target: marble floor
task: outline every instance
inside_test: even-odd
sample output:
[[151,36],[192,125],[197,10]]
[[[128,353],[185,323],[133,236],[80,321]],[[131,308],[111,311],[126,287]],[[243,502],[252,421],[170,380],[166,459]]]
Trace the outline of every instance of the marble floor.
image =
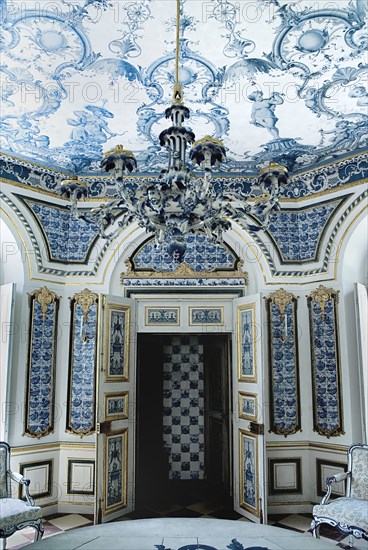
[[[247,521],[229,507],[211,502],[198,502],[184,506],[179,505],[167,506],[154,506],[139,510],[120,518],[116,521],[139,519],[167,517],[174,518],[207,518],[226,519],[238,521]],[[72,514],[55,514],[44,518],[45,538],[52,537],[64,532],[93,525],[93,519],[92,515]],[[280,514],[268,516],[268,524],[274,526],[302,533],[308,530],[312,518],[307,514]],[[341,535],[334,529],[321,526],[321,538],[331,544],[331,548],[335,547],[345,549],[349,548],[348,543],[348,538]],[[34,534],[33,529],[24,529],[8,539],[7,548],[15,550],[23,547],[33,542]],[[361,540],[355,542],[353,549],[362,550],[368,550],[368,543]]]

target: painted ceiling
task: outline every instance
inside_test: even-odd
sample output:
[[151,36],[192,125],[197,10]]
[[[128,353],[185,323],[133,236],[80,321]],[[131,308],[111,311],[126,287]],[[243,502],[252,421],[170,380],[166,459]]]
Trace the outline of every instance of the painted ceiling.
[[[253,174],[270,161],[278,161],[296,172],[359,150],[366,146],[368,113],[367,58],[368,33],[365,24],[368,12],[367,0],[182,0],[180,36],[180,80],[184,87],[184,102],[192,113],[187,125],[199,138],[208,135],[224,140],[228,159],[219,170],[232,173]],[[73,173],[98,174],[102,153],[121,143],[136,154],[140,173],[155,173],[166,161],[165,153],[158,144],[158,134],[170,125],[164,111],[171,103],[174,74],[176,5],[174,0],[106,0],[0,1],[2,19],[1,58],[1,150],[8,154]]]

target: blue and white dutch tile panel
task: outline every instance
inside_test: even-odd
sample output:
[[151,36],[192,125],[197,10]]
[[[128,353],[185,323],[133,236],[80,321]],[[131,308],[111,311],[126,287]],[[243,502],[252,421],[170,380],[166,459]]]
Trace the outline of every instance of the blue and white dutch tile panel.
[[107,510],[110,508],[120,505],[124,499],[124,492],[125,490],[123,477],[124,465],[124,435],[119,434],[119,435],[107,437],[105,462],[106,466],[106,484],[104,484],[105,490],[105,506]]
[[342,407],[342,399],[340,383],[338,342],[336,313],[334,296],[326,302],[324,319],[320,307],[315,301],[311,302],[309,311],[312,326],[311,337],[312,359],[313,407],[314,428],[320,435],[333,436],[343,434]]
[[242,473],[243,487],[241,487],[242,495],[242,501],[246,507],[248,506],[255,509],[257,508],[257,484],[258,482],[256,468],[256,441],[253,437],[249,437],[241,431],[241,446],[243,453],[240,459],[240,468],[242,468]]
[[203,479],[204,475],[204,388],[203,345],[200,345],[196,336],[183,337],[175,335],[169,345],[164,345],[163,386],[163,435],[164,447],[169,454],[169,479]]
[[244,287],[245,283],[244,278],[201,278],[200,275],[197,279],[191,278],[187,279],[181,278],[152,278],[154,277],[146,278],[123,278],[123,285],[127,287],[194,287],[198,288],[205,287]]
[[86,433],[93,431],[95,423],[94,412],[95,395],[95,350],[97,338],[97,304],[93,304],[89,309],[87,324],[83,319],[83,314],[81,306],[75,303],[74,328],[74,339],[72,343],[72,368],[70,373],[69,418],[67,428],[74,433]]
[[240,326],[240,355],[241,353],[240,361],[241,363],[240,376],[245,378],[248,377],[256,377],[257,375],[255,370],[256,366],[255,361],[255,332],[254,334],[256,320],[254,316],[254,309],[246,309],[240,310],[240,316],[239,320]]
[[116,376],[124,376],[126,371],[125,358],[125,349],[126,337],[125,339],[126,331],[130,328],[126,326],[126,311],[111,311],[109,332],[110,336],[109,349],[104,352],[109,354],[109,375]]
[[75,219],[67,209],[55,208],[35,202],[36,203],[29,202],[29,204],[40,223],[46,236],[48,245],[50,252],[50,259],[62,262],[73,262],[86,263],[90,247],[97,235],[97,228],[94,224],[90,224],[80,219]]
[[54,383],[55,355],[55,349],[56,341],[55,334],[56,328],[55,324],[57,318],[55,314],[55,309],[57,305],[55,301],[48,305],[46,314],[44,320],[40,304],[35,298],[32,302],[33,306],[33,315],[32,319],[33,323],[30,329],[31,342],[29,371],[28,374],[28,394],[27,399],[28,409],[26,413],[26,420],[25,433],[35,436],[40,436],[45,435],[53,430]]
[[331,215],[340,203],[340,200],[331,203],[318,206],[312,208],[290,211],[286,210],[275,213],[271,215],[271,220],[268,231],[274,240],[281,254],[282,261],[294,261],[301,262],[312,261],[316,259],[318,247],[323,229],[324,229]]
[[293,302],[286,305],[284,320],[282,320],[278,306],[273,303],[269,304],[271,311],[271,326],[269,326],[271,343],[271,363],[270,367],[271,373],[271,430],[284,435],[295,433],[300,427],[300,421],[299,414],[300,408],[298,386],[298,361],[296,344],[297,338],[295,331],[296,326],[295,324]]
[[[203,234],[186,234],[185,239],[187,247],[183,261],[187,263],[194,271],[202,271],[220,268],[230,269],[234,268],[235,259],[226,247],[221,245],[210,242],[208,238]],[[168,253],[165,246],[156,247],[154,242],[151,240],[144,244],[134,258],[135,269],[148,269],[160,271],[173,271],[179,266]]]

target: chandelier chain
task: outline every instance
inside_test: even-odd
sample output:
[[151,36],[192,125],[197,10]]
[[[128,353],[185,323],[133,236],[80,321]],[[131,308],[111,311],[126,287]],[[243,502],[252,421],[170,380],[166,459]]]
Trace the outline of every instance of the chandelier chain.
[[175,85],[178,86],[179,84],[179,64],[180,42],[180,0],[176,0],[176,38],[175,59]]

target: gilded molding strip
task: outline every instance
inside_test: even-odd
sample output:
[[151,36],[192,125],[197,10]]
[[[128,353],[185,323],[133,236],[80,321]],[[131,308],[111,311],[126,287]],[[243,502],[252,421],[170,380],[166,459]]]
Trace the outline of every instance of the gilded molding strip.
[[310,327],[313,395],[313,429],[319,434],[329,437],[343,435],[343,413],[340,366],[340,356],[337,307],[338,301],[338,291],[320,285],[316,291],[312,291],[307,298],[309,311]]
[[157,279],[161,278],[168,279],[177,279],[181,278],[186,279],[221,278],[243,278],[246,285],[248,282],[248,273],[241,270],[244,264],[243,260],[239,260],[237,263],[237,268],[232,270],[230,269],[211,269],[199,271],[195,271],[188,263],[184,262],[180,263],[175,270],[169,271],[150,269],[141,270],[135,269],[131,259],[125,260],[126,271],[121,274],[121,283],[127,278],[131,279],[136,278],[150,278]]
[[95,429],[95,378],[97,347],[98,307],[98,295],[85,288],[82,292],[75,294],[71,301],[71,331],[69,359],[67,419],[66,431],[81,436],[93,433]]
[[268,348],[270,380],[270,432],[286,436],[301,430],[300,407],[299,366],[297,324],[297,299],[293,294],[281,288],[269,295],[266,299],[268,334]]
[[57,321],[60,298],[53,292],[44,287],[29,294],[29,326],[25,404],[24,435],[40,438],[54,432],[54,407],[56,350],[57,338]]

